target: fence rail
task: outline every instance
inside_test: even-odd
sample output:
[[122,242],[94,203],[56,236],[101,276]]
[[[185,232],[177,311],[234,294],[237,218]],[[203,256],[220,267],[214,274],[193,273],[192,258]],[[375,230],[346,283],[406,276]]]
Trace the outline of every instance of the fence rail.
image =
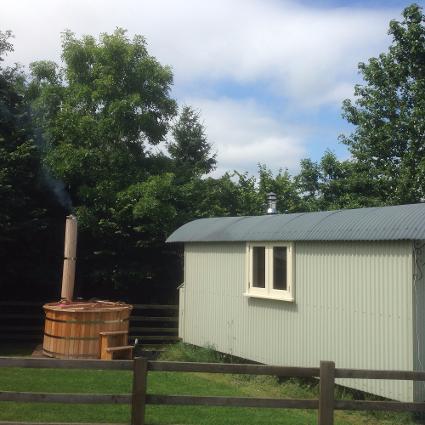
[[[0,401],[31,402],[83,403],[97,404],[102,403],[131,404],[131,425],[144,425],[146,404],[165,405],[194,405],[294,409],[318,409],[318,425],[334,425],[334,410],[357,410],[368,411],[372,410],[401,411],[425,411],[425,403],[380,401],[334,400],[335,378],[387,379],[402,380],[425,381],[425,372],[374,370],[352,369],[335,369],[335,363],[330,361],[322,361],[319,368],[310,368],[258,365],[150,361],[141,357],[131,360],[104,361],[100,360],[66,360],[18,357],[0,357],[0,367],[89,369],[106,370],[133,370],[133,386],[131,394],[67,394],[0,391]],[[163,395],[147,394],[148,371],[226,373],[237,374],[270,375],[282,377],[316,377],[320,379],[319,399],[288,399],[176,395]]]
[[[178,341],[178,305],[170,304],[133,304],[132,316],[130,316],[129,339],[133,342],[137,337],[141,342],[142,346],[159,345]],[[0,335],[3,341],[22,341],[41,342],[43,337],[44,319],[44,314],[42,308],[44,302],[22,301],[0,301]]]

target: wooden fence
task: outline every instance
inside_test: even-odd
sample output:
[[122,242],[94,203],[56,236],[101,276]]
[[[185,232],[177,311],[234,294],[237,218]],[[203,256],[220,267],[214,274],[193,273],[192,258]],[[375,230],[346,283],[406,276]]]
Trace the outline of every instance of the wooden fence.
[[[104,361],[100,360],[64,360],[37,358],[20,358],[0,357],[0,367],[49,368],[116,370],[133,370],[133,383],[132,394],[73,394],[35,393],[0,391],[0,401],[108,404],[131,404],[131,425],[145,425],[145,408],[146,404],[165,405],[196,405],[238,407],[301,409],[318,409],[318,425],[334,425],[334,410],[369,411],[425,411],[425,403],[412,402],[380,401],[334,400],[335,378],[382,379],[425,381],[425,372],[347,369],[336,369],[333,361],[322,361],[319,368],[309,368],[238,364],[225,364],[149,361],[141,357],[131,360]],[[155,395],[147,393],[148,383],[148,371],[227,373],[235,374],[268,375],[283,377],[299,377],[304,378],[319,377],[319,399],[285,399],[209,396],[169,395]]]
[[133,310],[130,319],[130,328],[129,337],[131,341],[138,337],[141,341],[143,347],[149,348],[150,345],[159,345],[178,341],[178,305],[163,305],[141,304],[133,304]]
[[[160,345],[177,341],[178,339],[178,305],[171,305],[133,304],[133,310],[130,317],[129,338],[133,342],[137,337],[142,342],[142,346],[148,348],[152,345]],[[42,307],[43,302],[0,301],[0,336],[2,341],[20,341],[41,342],[43,338],[44,314]]]

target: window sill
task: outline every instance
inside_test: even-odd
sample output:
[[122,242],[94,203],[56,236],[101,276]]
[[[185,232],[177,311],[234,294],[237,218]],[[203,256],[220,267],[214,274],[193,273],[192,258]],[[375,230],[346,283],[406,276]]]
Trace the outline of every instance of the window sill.
[[287,296],[283,296],[279,297],[270,295],[265,295],[249,293],[245,292],[244,294],[243,292],[243,296],[250,298],[268,299],[273,300],[291,302],[295,302],[295,299],[292,297]]

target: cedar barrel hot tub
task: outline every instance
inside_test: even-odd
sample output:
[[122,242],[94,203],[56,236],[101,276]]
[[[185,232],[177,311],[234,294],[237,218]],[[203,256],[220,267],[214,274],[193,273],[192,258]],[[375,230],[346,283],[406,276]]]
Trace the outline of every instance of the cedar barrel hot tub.
[[99,333],[107,331],[121,331],[128,332],[130,314],[133,307],[127,303],[106,301],[82,302],[63,301],[45,304],[43,308],[45,312],[45,322],[43,346],[43,353],[50,357],[69,359],[83,358],[88,359],[97,359],[100,355]]

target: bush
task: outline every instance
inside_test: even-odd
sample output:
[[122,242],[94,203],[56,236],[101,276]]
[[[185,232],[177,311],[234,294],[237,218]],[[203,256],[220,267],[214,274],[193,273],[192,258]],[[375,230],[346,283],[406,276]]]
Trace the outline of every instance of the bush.
[[230,363],[232,358],[231,356],[218,352],[213,345],[208,345],[204,347],[199,347],[179,342],[179,343],[169,346],[167,350],[160,355],[159,360],[174,361],[195,362],[218,363]]

